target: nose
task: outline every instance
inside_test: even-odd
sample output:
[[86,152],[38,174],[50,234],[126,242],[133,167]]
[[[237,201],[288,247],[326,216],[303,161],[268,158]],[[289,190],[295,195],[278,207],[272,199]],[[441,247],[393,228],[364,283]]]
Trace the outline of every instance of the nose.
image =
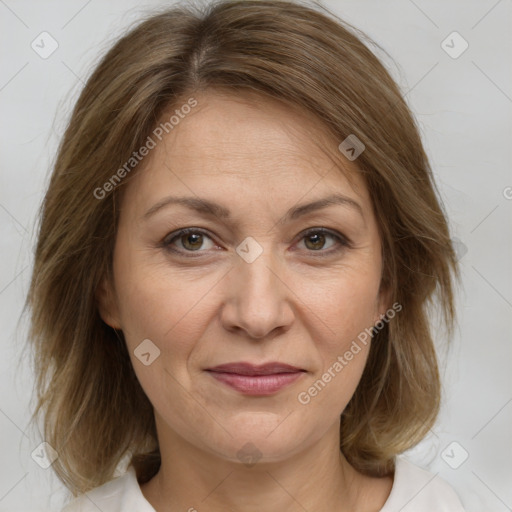
[[221,322],[224,328],[232,332],[243,331],[247,337],[254,339],[268,338],[287,331],[291,327],[294,317],[292,303],[294,295],[286,278],[285,266],[278,259],[269,248],[264,248],[262,253],[253,261],[249,262],[240,257],[234,262],[235,267],[227,275],[224,281],[225,299],[221,313]]

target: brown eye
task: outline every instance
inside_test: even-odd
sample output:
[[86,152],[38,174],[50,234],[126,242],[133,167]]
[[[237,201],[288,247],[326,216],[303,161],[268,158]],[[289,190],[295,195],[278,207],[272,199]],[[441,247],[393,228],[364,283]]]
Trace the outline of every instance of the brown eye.
[[[167,236],[162,243],[163,247],[172,252],[184,255],[191,256],[191,253],[197,253],[197,256],[201,256],[205,252],[214,247],[215,245],[212,239],[207,233],[200,229],[196,228],[185,228]],[[304,240],[307,253],[319,253],[314,256],[328,256],[350,246],[348,239],[339,233],[329,231],[323,228],[313,228],[304,234],[300,240]],[[329,239],[332,240],[329,244]]]
[[[326,239],[326,235],[323,233],[317,233],[315,234],[309,235],[305,237],[305,244],[308,249],[317,250],[324,248],[325,243]],[[307,245],[309,241],[310,245]]]
[[199,249],[203,243],[203,235],[196,233],[191,233],[189,234],[181,235],[180,239],[182,244],[186,249],[195,250]]
[[204,245],[207,240],[210,240],[211,246],[205,248],[208,249],[214,245],[210,237],[200,230],[192,228],[187,228],[167,236],[163,243],[165,247],[174,252],[205,252],[200,249],[204,249]]
[[[319,252],[321,256],[325,253],[327,255],[342,249],[350,245],[347,239],[340,234],[328,231],[322,228],[315,228],[310,230],[303,236],[301,240],[304,240],[304,245],[309,252]],[[330,243],[326,249],[326,244],[329,239],[334,240],[334,242]],[[337,245],[334,249],[330,249]]]

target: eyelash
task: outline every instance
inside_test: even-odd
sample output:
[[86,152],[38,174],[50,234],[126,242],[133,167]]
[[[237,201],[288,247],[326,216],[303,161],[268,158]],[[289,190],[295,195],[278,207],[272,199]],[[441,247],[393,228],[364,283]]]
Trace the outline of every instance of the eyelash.
[[[318,254],[314,254],[314,257],[325,257],[330,256],[352,246],[350,241],[344,236],[337,232],[325,229],[326,228],[311,228],[302,233],[300,240],[302,240],[313,234],[322,234],[330,236],[338,242],[338,247],[334,249],[330,249],[326,251],[319,249],[318,251],[310,250],[307,252],[314,253],[320,253]],[[166,236],[160,245],[165,249],[173,253],[178,254],[187,258],[192,258],[203,257],[200,253],[206,251],[199,251],[177,250],[171,247],[171,244],[176,240],[187,234],[201,234],[211,239],[213,238],[205,231],[199,228],[184,228]],[[196,255],[192,255],[195,253],[199,253]]]

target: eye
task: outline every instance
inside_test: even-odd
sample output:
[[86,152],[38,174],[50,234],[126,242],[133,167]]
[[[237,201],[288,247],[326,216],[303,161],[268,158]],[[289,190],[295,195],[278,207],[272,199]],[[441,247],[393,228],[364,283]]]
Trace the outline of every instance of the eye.
[[[301,242],[303,239],[306,249],[310,252],[319,252],[318,256],[324,256],[332,254],[350,246],[348,239],[339,233],[330,231],[323,228],[312,228],[302,235]],[[328,250],[324,250],[325,248],[326,242],[329,238],[335,241],[328,246]],[[334,246],[334,250],[330,248]]]
[[[212,240],[204,231],[197,228],[186,228],[173,233],[164,239],[163,243],[166,248],[172,251],[181,253],[185,251],[188,252],[202,252],[200,250],[204,243],[204,239],[208,239],[212,244],[207,249],[211,248],[213,244]],[[180,248],[176,249],[172,247],[175,241],[179,242]]]
[[[203,229],[193,228],[185,228],[170,234],[163,240],[162,245],[166,250],[188,257],[195,257],[194,253],[201,253],[216,246],[212,239]],[[312,228],[301,235],[300,242],[304,241],[307,253],[320,253],[313,256],[328,256],[350,246],[349,240],[341,234],[337,232],[333,232],[324,228]],[[324,250],[328,238],[334,241],[328,246],[328,250]]]

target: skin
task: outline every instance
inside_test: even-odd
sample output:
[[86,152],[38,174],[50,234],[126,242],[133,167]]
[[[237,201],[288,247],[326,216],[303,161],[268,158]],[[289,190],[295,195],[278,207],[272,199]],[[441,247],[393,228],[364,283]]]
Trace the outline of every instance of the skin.
[[[390,306],[389,296],[379,289],[382,268],[380,239],[368,191],[354,164],[337,153],[337,141],[331,140],[315,118],[250,93],[235,97],[218,91],[195,95],[199,105],[153,148],[142,170],[127,184],[122,202],[114,255],[114,282],[104,280],[99,291],[99,310],[104,322],[123,331],[137,377],[154,408],[162,461],[159,473],[140,490],[157,512],[182,510],[217,511],[379,511],[392,488],[392,477],[370,478],[356,471],[339,452],[339,419],[358,384],[367,359],[369,343],[305,406],[297,398],[300,392],[307,391],[366,328],[373,326]],[[256,363],[279,361],[307,370],[292,384],[268,397],[244,395],[212,377],[205,368],[238,360]],[[144,213],[168,195],[207,198],[231,210],[230,220],[197,212],[180,205],[166,205],[145,220]],[[293,220],[283,220],[288,209],[338,192],[358,203],[362,211],[344,204],[331,205]],[[238,255],[235,248],[250,235],[264,251],[250,264]],[[160,350],[160,355],[146,367],[133,352],[147,338]],[[351,246],[343,246],[334,236],[303,232],[320,226],[349,239]],[[206,231],[199,237],[169,235],[186,226]],[[344,169],[342,173],[319,147],[323,142]],[[248,453],[254,464],[239,459],[240,450]],[[164,248],[164,239],[178,252]]]

